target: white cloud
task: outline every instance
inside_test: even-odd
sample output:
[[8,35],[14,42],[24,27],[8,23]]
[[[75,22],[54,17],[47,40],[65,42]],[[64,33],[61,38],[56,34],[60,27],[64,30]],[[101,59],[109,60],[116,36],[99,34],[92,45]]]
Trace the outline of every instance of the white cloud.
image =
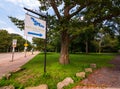
[[6,23],[5,22],[0,20],[0,24],[1,24],[5,25]]
[[5,0],[12,3],[17,4],[17,1],[15,0]]
[[7,28],[3,28],[5,29],[10,33],[17,33],[13,28],[9,27]]
[[5,13],[5,11],[9,9],[10,8],[6,8],[6,5],[3,3],[5,2],[1,3],[0,4],[0,8],[1,12],[0,10],[1,15]]
[[31,8],[35,8],[39,6],[40,6],[40,4],[38,0],[24,0],[23,4],[24,2],[24,6],[30,7]]
[[[26,38],[26,36],[24,36],[24,31],[25,30],[21,31],[18,29],[14,29],[10,27],[6,28],[3,28],[3,29],[8,31],[9,33],[13,33],[21,35],[25,40]],[[29,42],[32,42],[32,37],[27,37],[27,40],[29,40]]]
[[19,29],[14,29],[10,27],[6,27],[8,28],[3,28],[3,29],[8,31],[9,33],[13,33],[23,35],[23,31],[17,30]]
[[40,4],[38,0],[5,0],[12,3],[16,5],[19,5],[21,7],[26,7],[34,9],[35,8],[39,8],[37,7],[41,5]]

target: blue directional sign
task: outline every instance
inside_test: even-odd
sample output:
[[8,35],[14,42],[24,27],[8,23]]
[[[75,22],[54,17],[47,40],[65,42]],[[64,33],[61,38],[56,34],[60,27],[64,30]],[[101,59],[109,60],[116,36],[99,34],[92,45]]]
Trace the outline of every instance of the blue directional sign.
[[36,37],[45,39],[46,37],[45,38],[46,34],[46,21],[42,20],[40,20],[40,19],[30,15],[26,14],[25,19],[25,35],[28,36]]

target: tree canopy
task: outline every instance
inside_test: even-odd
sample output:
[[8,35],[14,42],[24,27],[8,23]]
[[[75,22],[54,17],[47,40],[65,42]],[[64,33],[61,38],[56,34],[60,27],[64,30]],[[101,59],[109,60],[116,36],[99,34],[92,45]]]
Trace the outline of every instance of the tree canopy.
[[[6,31],[7,30],[0,29],[0,52],[11,52],[12,50],[12,43],[13,39],[17,39],[17,42],[16,51],[23,51],[24,49],[24,45],[26,40],[21,36],[17,34],[12,34],[14,33],[11,34]],[[27,50],[31,50],[31,44],[32,43],[28,42],[29,46],[29,49]]]
[[[99,29],[104,26],[109,27],[116,27],[118,30],[119,33],[119,29],[120,25],[119,26],[120,20],[120,7],[119,0],[84,0],[39,0],[39,1],[41,5],[39,8],[40,8],[40,11],[46,11],[46,12],[51,8],[53,9],[54,13],[51,17],[51,14],[49,13],[48,12],[49,16],[49,32],[51,29],[54,35],[54,31],[55,33],[59,33],[60,34],[60,38],[59,38],[61,42],[61,49],[59,61],[62,64],[66,64],[70,63],[69,56],[69,51],[68,53],[69,47],[69,45],[73,39],[80,35],[82,29],[84,29],[87,27],[93,26],[93,30],[94,29],[98,28]],[[20,21],[19,20],[15,21],[15,23],[19,28],[21,28],[21,24],[17,25],[17,21],[18,22]],[[112,25],[106,24],[108,25],[104,24],[107,22],[108,23],[112,23]],[[13,18],[10,19],[14,22],[13,19]],[[96,30],[96,34],[98,31],[99,30]],[[87,34],[86,36],[88,36]],[[90,32],[91,34],[91,31]]]

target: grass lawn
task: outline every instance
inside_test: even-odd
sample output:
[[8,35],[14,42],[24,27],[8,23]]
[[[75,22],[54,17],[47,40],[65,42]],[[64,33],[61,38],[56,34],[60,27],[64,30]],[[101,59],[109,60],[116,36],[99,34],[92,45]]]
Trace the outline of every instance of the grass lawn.
[[47,84],[49,88],[50,89],[56,89],[56,87],[57,83],[61,81],[65,78],[68,77],[72,77],[73,80],[74,78],[75,84],[71,85],[64,89],[71,89],[72,86],[76,86],[74,85],[82,79],[76,77],[75,74],[78,72],[84,71],[84,68],[86,68],[90,67],[90,63],[95,63],[97,64],[97,68],[99,68],[107,66],[112,66],[109,63],[110,60],[114,58],[115,55],[113,54],[87,54],[89,55],[83,54],[70,54],[70,64],[66,65],[63,65],[59,64],[58,60],[59,58],[59,54],[57,53],[47,53],[47,65],[46,70],[47,68],[47,72],[48,73],[44,74],[44,55],[45,54],[41,53],[39,54],[26,64],[23,67],[22,65],[23,70],[19,72],[15,73],[14,72],[9,80],[8,80],[5,78],[4,77],[1,81],[0,79],[0,86],[10,85],[14,85],[16,88],[17,89],[24,89],[24,87],[32,86],[36,86],[42,84]]

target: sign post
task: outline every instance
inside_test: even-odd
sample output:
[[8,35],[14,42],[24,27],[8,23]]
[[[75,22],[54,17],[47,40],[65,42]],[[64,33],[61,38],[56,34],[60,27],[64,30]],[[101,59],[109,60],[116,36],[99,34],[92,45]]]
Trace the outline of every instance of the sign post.
[[24,9],[26,10],[37,15],[42,17],[45,18],[45,21],[30,15],[26,14],[25,21],[25,35],[30,36],[36,37],[40,38],[45,39],[45,43],[44,54],[45,54],[44,61],[44,73],[46,73],[46,56],[47,50],[46,52],[47,44],[47,21],[48,17],[47,19],[48,15],[44,15],[36,12],[32,10],[25,8]]
[[12,58],[11,62],[13,62],[14,58],[15,46],[16,48],[17,43],[17,39],[13,39],[12,44],[12,49],[13,47],[12,52]]
[[25,56],[23,57],[26,57],[27,49],[28,44],[27,43],[27,35],[26,37],[26,41],[24,45],[24,50]]

